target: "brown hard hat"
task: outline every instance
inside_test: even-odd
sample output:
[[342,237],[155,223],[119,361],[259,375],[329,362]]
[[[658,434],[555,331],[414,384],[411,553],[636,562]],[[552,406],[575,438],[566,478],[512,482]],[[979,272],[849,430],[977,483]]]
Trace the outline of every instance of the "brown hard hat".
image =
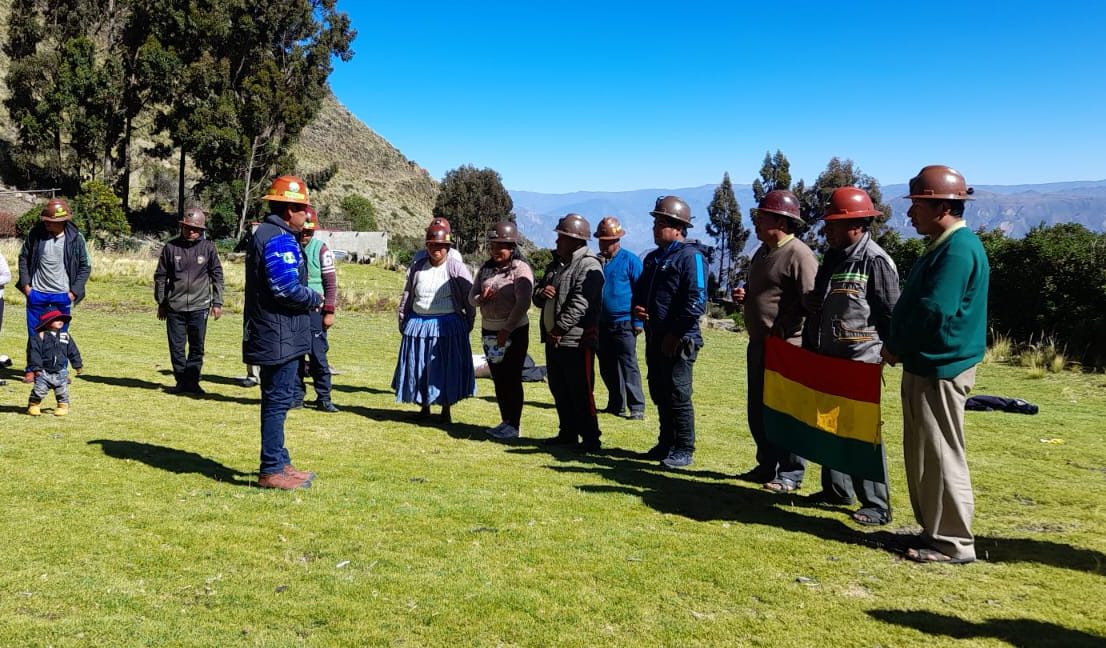
[[758,214],[762,212],[776,214],[788,217],[802,224],[805,224],[800,214],[799,200],[791,191],[778,189],[769,192],[762,198],[756,210]]
[[623,237],[626,232],[622,227],[619,220],[611,215],[602,219],[599,224],[594,237],[601,240],[608,239],[618,239]]
[[515,223],[511,221],[502,221],[495,224],[491,230],[487,232],[486,238],[489,243],[507,243],[518,244],[519,238],[517,227]]
[[691,211],[687,203],[677,196],[662,196],[657,198],[654,209],[649,213],[655,217],[663,217],[680,222],[688,227],[692,227],[692,218]]
[[909,183],[909,194],[903,197],[910,199],[960,200],[973,200],[974,189],[966,185],[966,181],[961,173],[945,165],[930,165],[923,168]]
[[450,245],[453,243],[451,233],[445,226],[437,224],[433,224],[426,229],[425,243],[444,243]]
[[852,186],[835,188],[823,215],[825,221],[867,218],[881,216],[882,212],[874,208],[871,198],[865,190]]
[[429,225],[432,226],[437,225],[443,227],[446,231],[451,233],[451,226],[449,222],[446,218],[442,217],[434,217]]
[[65,198],[52,198],[46,203],[41,214],[41,220],[47,222],[63,222],[72,220],[72,213]]
[[206,230],[206,215],[201,209],[195,208],[187,209],[179,223],[179,224],[197,229]]
[[263,196],[263,200],[287,203],[310,205],[307,187],[303,180],[297,176],[285,175],[274,179],[267,195]]
[[554,231],[569,237],[577,239],[586,240],[590,239],[591,235],[590,223],[579,214],[571,213],[563,217],[558,223]]

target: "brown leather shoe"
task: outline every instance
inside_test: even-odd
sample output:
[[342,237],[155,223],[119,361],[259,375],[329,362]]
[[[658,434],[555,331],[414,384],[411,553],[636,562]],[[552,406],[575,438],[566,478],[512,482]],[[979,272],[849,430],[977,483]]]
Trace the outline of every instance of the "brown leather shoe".
[[297,469],[291,464],[286,464],[282,469],[282,474],[301,480],[311,482],[317,474],[313,472],[301,471]]
[[282,473],[273,473],[260,476],[257,484],[259,488],[278,489],[284,490],[305,489],[311,487],[311,482],[306,480],[296,478]]

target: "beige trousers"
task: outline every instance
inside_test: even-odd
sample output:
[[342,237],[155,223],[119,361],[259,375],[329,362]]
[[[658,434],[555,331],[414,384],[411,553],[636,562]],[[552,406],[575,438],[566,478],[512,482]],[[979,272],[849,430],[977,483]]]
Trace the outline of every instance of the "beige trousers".
[[916,520],[923,528],[923,538],[935,549],[955,559],[975,559],[975,551],[971,525],[974,509],[974,498],[966,456],[964,429],[965,403],[975,380],[975,366],[950,379],[924,377],[904,372],[901,386],[904,432],[904,459],[909,496]]

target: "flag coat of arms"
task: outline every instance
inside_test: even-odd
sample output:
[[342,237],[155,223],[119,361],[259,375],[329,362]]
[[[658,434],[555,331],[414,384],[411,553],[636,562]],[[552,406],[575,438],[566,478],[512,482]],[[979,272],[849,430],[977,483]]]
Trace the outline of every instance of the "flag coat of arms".
[[763,403],[765,431],[769,440],[795,454],[850,475],[876,481],[886,481],[881,444],[881,365],[821,355],[790,344],[781,338],[769,336],[766,341]]

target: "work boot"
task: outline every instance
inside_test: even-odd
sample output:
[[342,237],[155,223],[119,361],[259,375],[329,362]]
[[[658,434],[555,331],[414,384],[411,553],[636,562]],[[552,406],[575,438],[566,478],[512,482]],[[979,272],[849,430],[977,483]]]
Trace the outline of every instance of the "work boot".
[[69,413],[69,404],[65,402],[57,403],[54,413],[55,416],[60,417],[67,416]]
[[316,474],[317,473],[298,470],[291,464],[286,464],[282,469],[283,474],[294,478],[310,482],[315,478]]
[[311,487],[311,482],[306,480],[296,478],[281,472],[261,475],[257,481],[258,488],[287,490],[304,489]]
[[320,411],[330,413],[336,413],[340,411],[329,399],[325,400],[321,399],[316,401],[315,407]]
[[27,414],[31,416],[40,416],[42,412],[40,403],[32,402],[28,404]]

